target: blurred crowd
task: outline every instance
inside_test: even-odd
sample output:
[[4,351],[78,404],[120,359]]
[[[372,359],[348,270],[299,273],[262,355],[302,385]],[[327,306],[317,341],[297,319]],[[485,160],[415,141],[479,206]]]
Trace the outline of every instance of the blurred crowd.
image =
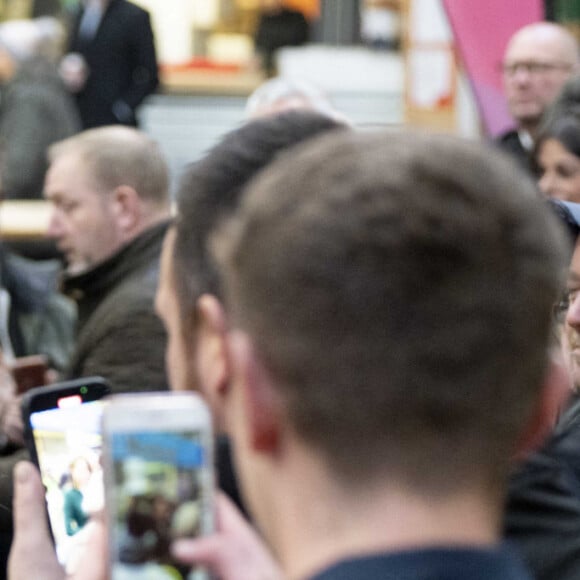
[[[88,0],[81,5],[68,35],[57,21],[45,18],[0,24],[0,183],[4,199],[46,199],[52,208],[48,232],[62,259],[34,262],[0,245],[0,553],[9,579],[64,579],[45,521],[43,486],[24,446],[22,360],[35,354],[43,356],[42,383],[99,375],[108,381],[114,393],[179,390],[200,392],[212,413],[218,475],[217,528],[211,536],[174,542],[171,549],[185,567],[204,566],[222,580],[375,580],[386,578],[426,580],[571,580],[580,578],[580,234],[580,51],[574,34],[556,23],[538,22],[517,30],[508,44],[502,64],[505,94],[515,126],[503,135],[478,142],[405,130],[361,131],[318,88],[298,79],[272,78],[248,98],[246,121],[183,172],[173,208],[167,164],[157,143],[137,126],[137,108],[159,83],[149,14],[126,0]],[[82,498],[94,466],[79,460],[62,486],[69,536],[83,528],[85,554],[66,577],[81,580],[107,578],[107,529],[98,509],[84,512]],[[264,43],[279,39],[273,14],[260,34]],[[158,532],[164,518],[142,529]],[[161,515],[176,509],[159,501]],[[163,528],[163,550],[172,540]]]

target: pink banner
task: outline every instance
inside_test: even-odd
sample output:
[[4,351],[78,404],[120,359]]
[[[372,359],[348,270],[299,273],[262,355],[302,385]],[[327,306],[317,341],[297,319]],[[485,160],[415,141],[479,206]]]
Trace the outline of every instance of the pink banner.
[[478,2],[462,0],[443,0],[455,38],[456,44],[466,72],[470,80],[482,117],[485,129],[492,135],[496,135],[512,125],[503,93],[502,80],[500,66],[507,43],[514,32],[521,27],[532,22],[543,20],[544,16],[542,0],[520,0],[513,2],[502,0],[486,0]]

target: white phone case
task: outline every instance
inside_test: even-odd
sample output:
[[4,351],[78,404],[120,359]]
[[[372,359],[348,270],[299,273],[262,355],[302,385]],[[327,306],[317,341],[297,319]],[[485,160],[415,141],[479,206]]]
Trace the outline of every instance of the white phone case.
[[201,398],[193,393],[149,393],[112,396],[103,416],[104,463],[106,487],[106,513],[109,532],[111,571],[111,580],[128,580],[133,578],[205,580],[210,578],[202,569],[191,570],[174,560],[169,551],[172,540],[210,533],[214,528],[213,505],[214,472],[213,465],[213,437],[210,412]]

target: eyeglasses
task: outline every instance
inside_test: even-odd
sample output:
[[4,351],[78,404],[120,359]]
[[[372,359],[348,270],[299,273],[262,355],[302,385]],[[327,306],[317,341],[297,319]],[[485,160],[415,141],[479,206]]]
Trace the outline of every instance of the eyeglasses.
[[567,63],[556,63],[531,61],[527,62],[501,63],[501,70],[506,77],[514,77],[520,69],[529,74],[539,76],[556,70],[569,71],[572,69],[572,65]]

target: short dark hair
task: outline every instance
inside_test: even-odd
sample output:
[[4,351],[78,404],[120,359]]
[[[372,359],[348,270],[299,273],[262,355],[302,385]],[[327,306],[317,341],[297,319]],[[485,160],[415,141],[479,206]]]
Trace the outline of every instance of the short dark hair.
[[207,244],[209,234],[223,218],[234,212],[238,206],[244,186],[252,178],[282,151],[330,130],[347,129],[344,124],[318,113],[303,111],[294,111],[252,121],[226,135],[203,159],[187,168],[181,181],[177,198],[176,236],[174,250],[174,277],[181,314],[189,322],[183,325],[184,330],[193,329],[197,299],[204,293],[210,293],[219,297],[221,294],[219,276],[213,260],[208,251]]
[[218,233],[212,246],[222,272],[226,309],[232,326],[246,330],[279,391],[294,430],[306,442],[321,451],[337,477],[350,484],[385,476],[427,493],[447,493],[461,486],[503,486],[509,458],[537,398],[546,368],[551,312],[564,273],[563,236],[553,215],[535,193],[534,184],[496,153],[478,144],[447,137],[391,133],[376,135],[331,135],[277,160],[251,185],[229,226]]
[[547,139],[553,139],[561,143],[564,148],[575,156],[580,158],[580,108],[577,115],[568,111],[559,117],[554,116],[541,126],[535,145],[534,154],[536,162],[541,148]]
[[568,151],[580,158],[580,76],[572,76],[564,85],[557,97],[544,113],[535,140],[534,157],[537,159],[541,145],[548,139],[554,139],[560,142]]

